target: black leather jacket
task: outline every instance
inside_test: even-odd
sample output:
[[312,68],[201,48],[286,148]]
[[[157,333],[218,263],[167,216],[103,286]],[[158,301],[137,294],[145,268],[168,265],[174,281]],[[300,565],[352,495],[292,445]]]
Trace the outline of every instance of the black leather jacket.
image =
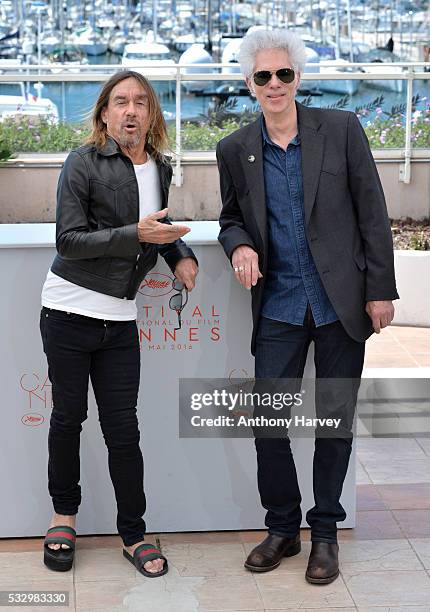
[[[158,253],[162,255],[173,272],[179,260],[185,257],[192,257],[197,261],[193,252],[181,239],[171,244],[159,245],[139,242],[137,228],[139,217],[139,192],[132,161],[122,153],[118,145],[112,138],[108,138],[106,145],[100,150],[94,145],[85,145],[71,152],[66,160],[59,179],[57,194],[56,239],[57,254],[51,267],[53,273],[80,286],[120,298],[133,299],[144,277],[155,265]],[[169,163],[156,160],[160,182],[162,209],[167,206],[168,194],[172,176],[172,169]]]

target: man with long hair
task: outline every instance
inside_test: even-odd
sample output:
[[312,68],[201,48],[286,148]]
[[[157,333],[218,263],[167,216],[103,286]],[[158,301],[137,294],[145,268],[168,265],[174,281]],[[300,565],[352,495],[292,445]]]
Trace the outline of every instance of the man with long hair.
[[137,311],[135,297],[141,282],[161,254],[182,286],[192,291],[198,269],[194,254],[181,239],[189,230],[186,226],[172,225],[167,218],[167,200],[173,170],[165,154],[168,144],[166,126],[156,94],[147,79],[132,70],[114,74],[106,83],[97,98],[92,121],[93,129],[86,143],[69,154],[59,179],[57,196],[56,243],[58,252],[49,271],[43,288],[40,327],[52,385],[53,403],[48,442],[49,448],[48,483],[55,511],[44,544],[44,562],[51,570],[64,571],[72,568],[76,538],[75,520],[81,500],[79,447],[82,424],[87,417],[88,384],[91,379],[98,407],[100,423],[108,451],[109,470],[117,501],[117,527],[124,544],[123,554],[143,574],[149,577],[160,576],[167,572],[167,560],[153,545],[144,543],[146,502],[143,486],[143,466],[136,409],[140,372],[140,349],[136,323]]

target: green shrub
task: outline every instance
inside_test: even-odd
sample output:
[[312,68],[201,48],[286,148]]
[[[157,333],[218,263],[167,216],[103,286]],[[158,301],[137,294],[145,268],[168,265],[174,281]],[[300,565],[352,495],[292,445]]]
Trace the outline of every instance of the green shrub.
[[7,147],[15,152],[22,153],[39,152],[37,153],[46,152],[51,153],[68,151],[81,144],[86,136],[89,132],[89,128],[84,125],[78,125],[63,123],[55,124],[47,118],[38,118],[22,116],[16,119],[12,117],[6,119],[0,123],[0,141]]
[[13,153],[11,148],[0,140],[0,162],[6,161],[12,157]]
[[430,250],[430,242],[425,236],[424,232],[422,232],[413,235],[410,240],[410,245],[411,249],[417,250],[426,251]]
[[[0,123],[0,142],[7,158],[13,152],[19,153],[44,152],[52,153],[69,151],[81,144],[90,131],[87,124],[52,123],[49,119],[29,117],[14,118],[10,117]],[[184,121],[181,129],[182,151],[197,150],[210,151],[215,149],[218,141],[227,135],[255,119],[258,114],[258,108],[237,111],[234,98],[221,105],[215,110],[193,121]],[[388,111],[381,109],[384,100],[382,95],[363,106],[356,107],[355,111],[361,120],[372,149],[401,148],[405,146],[404,105],[394,106]],[[413,147],[430,148],[430,109],[427,103],[425,110],[417,110],[418,103],[425,101],[416,94],[413,104],[412,134],[411,143]],[[349,96],[344,96],[330,107],[345,108],[349,103]],[[167,128],[174,148],[176,132],[174,123]],[[309,107],[313,100],[309,97],[301,101]],[[366,116],[376,111],[376,118],[366,121]]]

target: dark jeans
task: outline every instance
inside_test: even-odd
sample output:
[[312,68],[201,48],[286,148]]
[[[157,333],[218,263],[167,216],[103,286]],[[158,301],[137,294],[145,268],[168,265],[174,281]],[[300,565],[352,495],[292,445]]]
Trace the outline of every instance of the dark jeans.
[[91,380],[98,407],[100,424],[108,451],[108,463],[117,503],[117,529],[125,545],[129,546],[144,539],[145,523],[142,518],[146,508],[146,502],[143,487],[143,461],[139,443],[139,433],[136,409],[140,372],[140,349],[135,321],[105,321],[56,310],[42,308],[40,326],[44,349],[48,362],[48,372],[52,387],[53,404],[48,441],[49,452],[48,475],[49,492],[56,512],[65,515],[75,515],[81,502],[80,473],[80,435],[82,424],[87,418],[89,378]]
[[[302,378],[308,350],[311,340],[315,343],[316,378],[343,378],[360,379],[363,367],[365,344],[355,341],[347,334],[339,321],[316,328],[309,309],[302,327],[264,318],[260,319],[257,336],[255,370],[255,378]],[[258,484],[262,505],[267,511],[265,520],[269,533],[293,537],[299,532],[302,516],[300,506],[301,498],[294,461],[288,436],[281,438],[256,438],[258,473]],[[315,506],[307,512],[306,519],[311,528],[312,541],[337,542],[337,522],[346,519],[346,513],[339,502],[351,452],[352,436],[344,438],[316,437],[313,464],[313,486]]]

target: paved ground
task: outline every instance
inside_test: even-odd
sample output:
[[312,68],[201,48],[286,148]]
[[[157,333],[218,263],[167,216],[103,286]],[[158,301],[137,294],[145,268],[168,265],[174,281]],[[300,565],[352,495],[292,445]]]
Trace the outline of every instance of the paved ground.
[[[262,531],[240,532],[152,534],[147,541],[158,542],[169,559],[170,572],[161,579],[150,580],[140,576],[122,556],[119,537],[79,537],[74,570],[65,574],[49,572],[42,563],[41,539],[0,540],[0,590],[64,590],[70,592],[70,610],[86,611],[101,610],[108,612],[127,610],[143,612],[213,612],[317,610],[324,612],[430,612],[430,438],[417,436],[400,438],[359,437],[357,442],[357,525],[355,529],[340,531],[341,559],[341,577],[329,586],[314,586],[306,583],[304,577],[310,545],[308,530],[302,531],[303,551],[294,558],[284,560],[276,571],[261,575],[252,574],[243,569],[243,562],[250,549],[265,536]],[[397,328],[389,329],[369,340],[366,360],[366,368],[418,368],[430,366],[430,329]],[[67,608],[25,607],[26,610],[62,610]]]

